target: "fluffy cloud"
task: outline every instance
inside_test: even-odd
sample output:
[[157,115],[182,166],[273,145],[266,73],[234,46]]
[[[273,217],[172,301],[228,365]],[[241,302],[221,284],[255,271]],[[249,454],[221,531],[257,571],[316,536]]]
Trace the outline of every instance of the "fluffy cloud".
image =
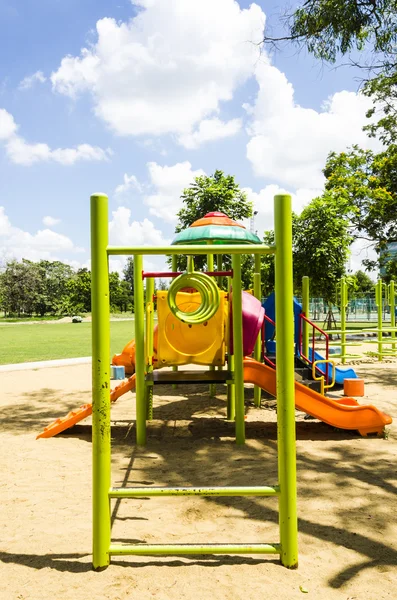
[[365,148],[379,148],[379,142],[368,138],[362,130],[363,125],[366,121],[365,114],[371,104],[369,99],[360,94],[344,91],[334,94],[324,105],[320,112],[297,105],[294,100],[294,91],[292,85],[278,69],[263,62],[257,66],[256,74],[259,89],[254,106],[243,105],[252,119],[248,132],[252,136],[247,146],[247,157],[251,162],[256,174],[281,184],[295,188],[322,188],[324,181],[322,171],[329,151],[342,151],[349,145],[356,143]]
[[37,71],[30,76],[26,76],[20,83],[18,87],[19,90],[24,91],[29,89],[32,88],[35,83],[43,83],[47,80],[42,71]]
[[190,162],[186,161],[172,166],[161,166],[154,162],[148,163],[148,167],[150,180],[150,185],[155,188],[155,192],[145,197],[144,202],[149,208],[150,214],[154,215],[170,223],[174,223],[177,219],[177,213],[180,209],[182,205],[180,197],[182,190],[190,185],[197,176],[204,175],[204,171],[200,170],[192,170],[192,166]]
[[[247,194],[248,199],[253,202],[253,208],[257,213],[254,219],[255,230],[261,238],[264,231],[274,229],[274,196],[278,194],[290,194],[292,198],[292,209],[295,213],[299,214],[302,210],[312,199],[321,194],[321,189],[300,188],[294,192],[288,189],[282,188],[275,184],[269,184],[258,192],[254,192],[251,188],[245,188],[244,190]],[[250,223],[246,221],[245,225],[249,228]]]
[[137,178],[133,175],[129,176],[125,172],[123,179],[123,183],[118,185],[114,192],[115,196],[124,194],[130,190],[134,189],[140,192],[142,188]]
[[50,227],[54,226],[60,223],[61,221],[60,219],[49,216],[45,216],[42,221],[45,226]]
[[52,150],[46,143],[40,143],[30,144],[22,137],[16,134],[18,127],[15,123],[13,116],[4,109],[0,109],[0,139],[5,144],[6,154],[13,163],[28,166],[41,161],[52,161],[64,165],[72,165],[79,161],[102,161],[107,160],[112,154],[111,149],[104,149],[86,144],[81,144],[74,148],[60,148]]
[[4,258],[9,258],[37,260],[44,259],[54,260],[58,258],[59,254],[66,253],[81,253],[83,249],[76,247],[70,239],[66,236],[55,232],[47,228],[32,234],[12,225],[5,211],[4,207],[0,207],[0,246],[3,252]]
[[4,109],[0,108],[0,140],[6,140],[10,138],[15,134],[17,130],[17,126],[14,120],[13,116]]
[[173,134],[189,148],[204,142],[235,134],[240,125],[235,119],[225,124],[215,118],[222,102],[230,101],[237,87],[251,77],[259,52],[255,42],[262,40],[265,16],[260,7],[254,3],[243,11],[235,0],[206,0],[187,2],[183,0],[146,0],[139,3],[143,10],[127,23],[119,23],[109,18],[100,19],[96,24],[97,40],[93,47],[82,49],[80,56],[66,56],[51,77],[53,90],[73,98],[84,92],[92,94],[96,115],[103,120],[119,135],[152,135]]
[[142,222],[135,221],[131,221],[131,209],[124,207],[119,207],[117,210],[112,212],[112,219],[109,224],[109,237],[111,245],[134,246],[157,246],[168,245],[171,241],[164,238],[163,234],[160,230],[155,228],[154,224],[150,220],[145,218]]
[[242,123],[241,119],[233,119],[227,122],[224,122],[217,118],[202,120],[195,132],[181,135],[178,139],[180,144],[189,149],[193,149],[198,147],[202,144],[206,142],[215,140],[234,136],[242,127]]

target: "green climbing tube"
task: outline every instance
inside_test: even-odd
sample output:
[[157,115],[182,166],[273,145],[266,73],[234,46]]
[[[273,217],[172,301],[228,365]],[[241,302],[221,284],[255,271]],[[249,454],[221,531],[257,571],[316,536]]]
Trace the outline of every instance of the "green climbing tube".
[[[168,304],[171,311],[181,322],[192,324],[200,324],[205,322],[212,318],[218,310],[220,302],[220,293],[216,282],[204,273],[199,272],[183,273],[173,280],[170,286],[167,297]],[[192,288],[197,290],[201,296],[201,305],[193,312],[183,312],[177,305],[176,298],[178,291],[184,288]]]

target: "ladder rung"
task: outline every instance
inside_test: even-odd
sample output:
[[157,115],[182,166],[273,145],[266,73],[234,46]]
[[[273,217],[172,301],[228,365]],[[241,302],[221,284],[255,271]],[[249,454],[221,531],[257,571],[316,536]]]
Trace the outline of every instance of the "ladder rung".
[[267,544],[234,544],[229,544],[135,544],[137,545],[110,544],[109,551],[109,555],[180,555],[203,554],[281,554],[281,545],[277,543]]
[[125,498],[148,497],[185,496],[277,496],[280,492],[279,486],[230,486],[228,487],[162,487],[110,488],[109,495],[110,498]]

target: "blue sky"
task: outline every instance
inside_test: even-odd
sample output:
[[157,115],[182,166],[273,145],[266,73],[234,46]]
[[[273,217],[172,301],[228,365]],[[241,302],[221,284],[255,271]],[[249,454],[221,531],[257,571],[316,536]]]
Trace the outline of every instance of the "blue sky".
[[[285,6],[276,2],[237,3],[232,0],[145,0],[112,2],[88,0],[0,0],[0,260],[10,256],[67,260],[77,267],[89,261],[89,195],[97,190],[109,194],[111,239],[115,243],[161,243],[172,238],[180,191],[200,172],[210,173],[219,168],[233,175],[255,203],[259,231],[272,226],[272,195],[282,189],[292,192],[296,211],[322,190],[321,168],[330,149],[340,151],[355,142],[370,148],[377,142],[366,139],[361,130],[368,102],[357,93],[358,85],[350,68],[332,69],[289,47],[271,57],[265,51],[260,55],[254,42],[260,40],[264,22],[274,35],[279,31],[278,16]],[[359,256],[353,258],[353,268],[361,262]]]

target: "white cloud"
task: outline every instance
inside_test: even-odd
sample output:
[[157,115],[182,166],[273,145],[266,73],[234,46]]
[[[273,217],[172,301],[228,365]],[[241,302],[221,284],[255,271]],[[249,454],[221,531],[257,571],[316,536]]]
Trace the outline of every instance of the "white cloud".
[[94,147],[88,144],[81,144],[74,148],[62,148],[52,149],[45,143],[38,143],[30,144],[22,137],[16,134],[18,127],[15,122],[13,116],[4,109],[0,109],[0,139],[5,145],[6,154],[13,163],[21,165],[30,165],[40,161],[52,161],[64,165],[72,165],[79,161],[106,161],[113,154],[111,149],[103,149],[99,147]]
[[0,140],[6,140],[15,134],[17,130],[17,126],[14,120],[13,116],[4,109],[0,108]]
[[65,56],[57,71],[50,76],[55,91],[73,98],[84,92],[91,93],[96,115],[103,120],[119,135],[151,135],[174,134],[183,142],[198,144],[214,138],[216,134],[229,135],[237,129],[237,123],[217,125],[215,119],[222,103],[232,99],[235,90],[252,76],[255,63],[260,55],[255,42],[262,40],[265,16],[260,7],[255,4],[244,10],[233,0],[202,0],[198,1],[174,0],[146,0],[139,3],[143,10],[127,23],[108,18],[100,19],[96,24],[97,40],[93,46],[82,50],[80,56]]
[[154,224],[147,218],[140,222],[136,221],[131,221],[131,209],[120,206],[117,210],[112,212],[112,219],[109,224],[109,234],[110,244],[114,245],[129,246],[160,246],[170,244],[170,240],[164,238],[163,234],[160,230],[155,228]]
[[49,216],[45,216],[42,221],[45,226],[50,227],[54,226],[60,223],[62,221],[58,218],[56,218]]
[[20,83],[18,87],[19,90],[24,91],[30,89],[36,82],[43,83],[47,81],[47,80],[42,71],[37,71],[30,76],[26,76]]
[[242,129],[242,123],[241,119],[233,119],[227,122],[224,122],[217,118],[212,119],[205,119],[201,121],[196,131],[186,134],[180,135],[178,139],[179,143],[186,148],[191,149],[197,148],[203,143],[234,136]]
[[325,103],[321,112],[299,106],[295,103],[293,86],[279,70],[267,64],[262,63],[257,66],[256,73],[259,89],[254,106],[244,106],[252,119],[248,132],[252,137],[247,146],[247,156],[253,166],[255,173],[283,185],[295,188],[322,188],[324,181],[322,173],[328,153],[332,150],[338,152],[355,143],[364,148],[380,148],[379,142],[370,138],[361,130],[366,121],[365,114],[372,102],[361,94],[345,91],[337,92]]
[[183,204],[180,196],[184,188],[188,187],[196,177],[206,174],[200,169],[194,171],[190,162],[186,161],[185,162],[163,167],[154,162],[148,163],[150,183],[155,189],[154,193],[145,197],[144,202],[149,208],[150,214],[154,215],[170,223],[175,223],[177,219],[177,213]]
[[129,176],[125,172],[123,179],[123,184],[119,184],[116,188],[114,192],[115,195],[120,195],[124,194],[131,189],[134,189],[141,193],[142,188],[137,178],[133,175]]
[[[295,213],[299,214],[306,205],[314,198],[321,194],[322,189],[315,189],[301,188],[295,191],[289,190],[281,187],[275,184],[270,184],[261,189],[259,192],[255,192],[250,188],[243,188],[247,194],[248,200],[253,201],[253,210],[258,212],[254,219],[255,231],[258,232],[259,237],[262,237],[264,231],[274,229],[274,196],[278,194],[290,194],[292,198],[292,209]],[[250,225],[249,220],[243,224],[249,229]]]
[[74,148],[58,148],[53,150],[45,143],[40,143],[30,144],[20,136],[13,136],[6,142],[6,152],[11,161],[16,164],[28,166],[41,161],[49,162],[50,161],[69,166],[74,164],[79,161],[106,161],[112,153],[109,149],[105,150],[99,147],[94,147],[88,144],[81,144]]
[[61,254],[65,252],[70,253],[79,253],[84,250],[75,246],[70,238],[64,235],[55,232],[47,228],[39,231],[33,234],[12,225],[5,211],[4,207],[0,206],[0,246],[2,254],[7,258],[38,260],[43,259],[55,260]]

